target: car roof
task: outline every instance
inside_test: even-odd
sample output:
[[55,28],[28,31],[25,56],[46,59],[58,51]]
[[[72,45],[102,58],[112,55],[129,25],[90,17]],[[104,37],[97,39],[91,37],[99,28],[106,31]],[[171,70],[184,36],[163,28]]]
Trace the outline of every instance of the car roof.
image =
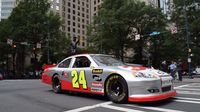
[[73,55],[67,58],[71,58],[81,56],[101,56],[99,55],[105,56],[109,56],[111,55],[101,54],[75,54],[77,55]]

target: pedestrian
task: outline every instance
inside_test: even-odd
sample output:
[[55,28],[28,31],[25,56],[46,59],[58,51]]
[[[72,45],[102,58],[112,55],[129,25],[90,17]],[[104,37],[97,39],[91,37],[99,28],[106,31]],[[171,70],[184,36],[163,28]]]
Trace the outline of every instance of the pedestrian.
[[165,60],[163,61],[162,61],[161,65],[161,69],[162,71],[167,72],[167,64]]
[[176,68],[177,68],[176,64],[173,60],[169,66],[170,72],[170,73],[173,78],[174,80],[175,78]]
[[183,71],[181,59],[179,59],[177,65],[178,76],[178,80],[181,81],[182,81],[182,69]]

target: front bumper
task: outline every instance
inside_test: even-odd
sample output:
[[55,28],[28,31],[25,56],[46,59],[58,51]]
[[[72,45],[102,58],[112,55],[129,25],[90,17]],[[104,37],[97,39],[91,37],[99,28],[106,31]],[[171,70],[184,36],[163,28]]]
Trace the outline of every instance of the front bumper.
[[154,101],[163,100],[168,98],[175,97],[177,93],[176,92],[174,89],[173,91],[171,91],[166,93],[151,95],[133,95],[128,97],[128,101],[135,102],[147,102]]

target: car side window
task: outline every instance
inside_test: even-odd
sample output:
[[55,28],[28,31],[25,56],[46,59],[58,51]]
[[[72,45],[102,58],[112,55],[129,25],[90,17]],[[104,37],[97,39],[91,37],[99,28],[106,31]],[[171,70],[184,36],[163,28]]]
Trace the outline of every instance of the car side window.
[[87,57],[83,56],[79,57],[76,57],[76,59],[74,63],[73,68],[77,68],[90,67],[91,63],[89,59]]
[[69,59],[68,59],[64,61],[57,66],[60,68],[69,68],[70,62],[71,62],[71,58]]

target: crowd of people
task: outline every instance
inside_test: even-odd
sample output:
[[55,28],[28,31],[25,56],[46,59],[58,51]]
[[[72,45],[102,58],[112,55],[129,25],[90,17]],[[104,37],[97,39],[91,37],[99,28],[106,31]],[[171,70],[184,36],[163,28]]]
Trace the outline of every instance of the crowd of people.
[[[173,78],[174,80],[176,79],[180,81],[182,81],[182,77],[184,74],[188,74],[187,72],[189,71],[184,68],[188,68],[184,66],[187,66],[185,65],[184,64],[180,58],[178,61],[171,61],[170,63],[166,63],[168,62],[164,60],[165,61],[162,61],[160,68],[162,71],[170,73],[170,74]],[[193,78],[191,72],[189,75],[189,78]]]

